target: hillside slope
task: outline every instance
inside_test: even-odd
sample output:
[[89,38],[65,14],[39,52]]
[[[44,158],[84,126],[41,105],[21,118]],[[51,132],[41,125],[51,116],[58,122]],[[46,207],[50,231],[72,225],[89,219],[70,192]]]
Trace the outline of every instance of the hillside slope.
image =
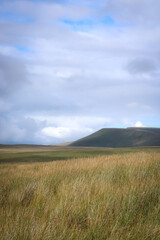
[[160,146],[160,128],[138,128],[132,127],[130,128],[125,128],[127,129],[121,128],[105,128],[98,131],[88,136],[78,140],[70,144],[70,146],[76,146],[97,147],[128,147],[149,146]]

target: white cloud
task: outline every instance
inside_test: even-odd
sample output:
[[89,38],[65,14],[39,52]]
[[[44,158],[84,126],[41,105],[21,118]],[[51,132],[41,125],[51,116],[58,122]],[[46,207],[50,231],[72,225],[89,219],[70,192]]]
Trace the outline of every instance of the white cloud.
[[91,128],[83,128],[85,127],[80,128],[76,128],[70,127],[71,128],[63,127],[57,127],[49,126],[51,127],[47,127],[43,128],[39,133],[38,131],[37,137],[39,136],[43,141],[46,144],[51,144],[65,142],[76,140],[82,137],[84,137],[94,132]]
[[137,121],[136,124],[133,120],[129,119],[125,118],[127,119],[123,119],[122,122],[125,126],[126,127],[144,127],[141,121]]
[[59,127],[47,127],[42,129],[42,133],[46,135],[46,136],[58,138],[64,138],[69,137],[71,133],[69,128]]
[[137,121],[134,126],[135,127],[144,127],[141,121]]
[[42,138],[46,136],[50,137],[48,141],[45,137],[45,142],[52,143],[59,141],[59,142],[66,141],[72,141],[82,137],[84,137],[92,133],[97,130],[99,130],[99,126],[103,127],[107,127],[112,121],[111,119],[107,118],[90,117],[86,116],[87,117],[81,116],[75,116],[77,117],[71,116],[53,116],[55,117],[50,116],[46,116],[42,115],[44,116],[37,116],[31,117],[37,122],[45,122],[45,126],[38,134],[40,138]]
[[40,121],[47,121],[45,122],[49,125],[62,125],[68,128],[85,128],[89,126],[94,128],[95,127],[100,124],[104,126],[105,125],[112,123],[112,119],[110,118],[104,117],[86,116],[68,116],[66,115],[52,116],[45,114],[46,115],[41,115],[29,116],[31,117],[35,120]]

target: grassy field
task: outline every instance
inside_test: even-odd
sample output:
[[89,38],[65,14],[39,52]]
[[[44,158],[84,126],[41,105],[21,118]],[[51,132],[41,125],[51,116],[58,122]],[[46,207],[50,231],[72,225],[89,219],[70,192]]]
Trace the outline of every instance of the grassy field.
[[65,148],[47,149],[37,148],[29,149],[8,148],[1,148],[0,153],[1,162],[0,167],[0,239],[5,240],[38,240],[42,239],[49,240],[92,240],[121,239],[149,240],[160,239],[160,148],[136,148],[114,149],[86,149],[77,148],[69,149]]
[[2,145],[0,147],[0,164],[3,163],[23,163],[44,162],[49,162],[54,161],[65,160],[81,158],[93,158],[99,156],[104,156],[116,154],[120,154],[120,155],[128,153],[143,152],[159,152],[160,154],[160,147],[148,147],[126,148],[109,148],[77,147],[60,147],[48,146],[20,145],[16,146]]

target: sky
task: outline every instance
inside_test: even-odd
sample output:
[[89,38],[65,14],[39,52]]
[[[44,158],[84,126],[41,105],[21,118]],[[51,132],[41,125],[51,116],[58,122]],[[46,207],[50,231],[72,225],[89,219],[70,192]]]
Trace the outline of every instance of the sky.
[[0,144],[54,144],[69,141],[73,141],[90,134],[102,128],[115,127],[119,128],[132,127],[160,127],[160,16],[159,12],[160,6],[160,0],[83,0],[79,1],[73,0],[50,0],[46,1],[38,0],[0,0]]

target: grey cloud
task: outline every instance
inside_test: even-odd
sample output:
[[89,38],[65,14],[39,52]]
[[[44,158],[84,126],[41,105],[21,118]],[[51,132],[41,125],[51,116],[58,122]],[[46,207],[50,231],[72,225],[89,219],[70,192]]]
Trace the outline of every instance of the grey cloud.
[[7,56],[0,54],[0,90],[1,96],[8,94],[9,94],[12,92],[17,91],[26,80],[26,74],[25,65],[19,60],[15,58],[8,56]]
[[0,139],[0,143],[7,144],[21,142],[21,141],[24,136],[24,131],[20,129],[11,118],[9,119],[1,117],[0,118],[0,132],[1,130]]
[[118,20],[126,22],[139,23],[143,25],[143,26],[152,25],[156,23],[157,24],[160,19],[159,11],[160,7],[160,3],[159,0],[140,0],[142,1],[136,0],[129,0],[131,1],[125,0],[111,0],[113,1],[106,0],[106,4],[105,13],[111,14],[116,20]]
[[7,116],[5,116],[1,115],[0,120],[0,133],[1,131],[0,138],[0,144],[5,144],[30,143],[34,144],[39,143],[43,143],[43,139],[42,139],[38,136],[38,132],[45,126],[45,122],[43,121],[36,121],[30,118],[25,118],[23,117],[24,116],[12,114],[14,115],[7,114]]
[[54,1],[40,1],[36,2],[32,1],[16,1],[18,2],[6,1],[8,2],[3,2],[3,8],[2,8],[4,12],[9,10],[12,11],[17,14],[20,14],[27,17],[28,19],[29,17],[31,21],[37,21],[44,22],[59,18],[77,19],[81,19],[82,18],[90,15],[90,9],[84,6],[78,6],[74,5],[62,4],[64,2]]
[[147,59],[135,59],[130,62],[129,63],[127,66],[127,71],[128,69],[129,73],[134,74],[149,73],[152,72],[156,70],[156,65],[153,60]]

